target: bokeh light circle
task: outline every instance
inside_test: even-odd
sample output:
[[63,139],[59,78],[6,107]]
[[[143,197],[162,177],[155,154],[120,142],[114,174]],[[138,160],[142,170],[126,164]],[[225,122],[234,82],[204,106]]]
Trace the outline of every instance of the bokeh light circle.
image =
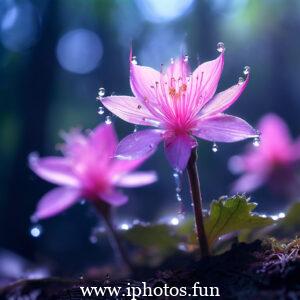
[[135,0],[136,5],[141,12],[145,19],[151,22],[158,23],[171,21],[187,13],[195,0],[140,0]]
[[86,29],[77,29],[68,32],[61,37],[58,43],[56,52],[57,54],[57,58],[62,68],[71,72],[79,74],[86,74],[94,70],[98,65],[102,57],[103,53],[103,48],[102,43],[98,35],[91,31]]

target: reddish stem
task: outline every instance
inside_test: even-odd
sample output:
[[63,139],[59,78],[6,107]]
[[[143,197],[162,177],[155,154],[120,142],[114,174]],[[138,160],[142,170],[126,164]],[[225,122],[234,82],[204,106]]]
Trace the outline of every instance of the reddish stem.
[[197,165],[197,147],[192,149],[190,158],[188,162],[187,169],[190,187],[191,196],[193,203],[195,219],[197,236],[202,257],[209,256],[209,248],[205,232],[204,225],[204,221],[202,207],[202,199],[198,172]]

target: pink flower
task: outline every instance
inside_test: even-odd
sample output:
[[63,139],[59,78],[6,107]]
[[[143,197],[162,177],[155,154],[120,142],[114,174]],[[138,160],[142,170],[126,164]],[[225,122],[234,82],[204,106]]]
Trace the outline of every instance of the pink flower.
[[159,143],[164,141],[166,155],[170,163],[175,169],[182,170],[186,167],[192,148],[196,146],[197,142],[194,136],[213,142],[234,142],[257,136],[256,131],[244,120],[224,113],[239,97],[249,82],[249,68],[245,68],[246,80],[242,80],[225,91],[215,94],[223,68],[224,60],[224,54],[222,50],[220,56],[214,60],[206,62],[197,67],[191,75],[187,57],[182,57],[172,62],[165,72],[159,72],[149,67],[139,66],[133,58],[130,63],[130,83],[134,97],[124,96],[109,96],[101,99],[104,106],[122,119],[130,123],[155,127],[155,129],[148,129],[131,134],[121,141],[117,149],[117,156],[122,159],[136,159],[154,153]]
[[272,187],[277,190],[286,186],[285,183],[292,183],[293,169],[295,163],[300,161],[300,140],[293,142],[290,136],[289,131],[287,126],[281,118],[274,114],[266,114],[261,120],[258,127],[261,133],[261,142],[260,146],[256,148],[248,149],[245,154],[232,157],[229,162],[229,168],[235,173],[244,173],[234,184],[233,189],[234,192],[246,192],[254,190],[266,183],[272,183]]
[[114,156],[118,141],[112,125],[102,124],[86,136],[77,130],[64,135],[65,143],[62,147],[64,156],[60,157],[55,156],[42,158],[34,157],[29,160],[31,169],[40,177],[52,183],[60,185],[60,187],[54,189],[44,195],[38,204],[34,217],[37,219],[44,219],[55,215],[65,210],[83,198],[92,201],[103,201],[113,206],[118,206],[127,202],[127,197],[116,188],[120,187],[124,187],[128,188],[142,186],[152,183],[157,180],[155,172],[132,172],[145,160],[143,159],[128,161],[117,160]]

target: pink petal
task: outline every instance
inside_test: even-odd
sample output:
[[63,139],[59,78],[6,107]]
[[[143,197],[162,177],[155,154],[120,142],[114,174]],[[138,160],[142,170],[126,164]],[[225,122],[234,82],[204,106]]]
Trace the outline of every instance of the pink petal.
[[134,64],[131,59],[130,66],[130,82],[131,88],[135,96],[139,98],[142,102],[146,99],[150,102],[155,102],[156,96],[155,91],[154,86],[155,88],[156,82],[160,82],[160,72],[157,71],[149,67],[140,66],[135,64]]
[[255,173],[248,173],[246,174],[241,176],[233,185],[232,189],[232,193],[240,193],[249,192],[254,190],[261,186],[265,182],[265,178],[259,174]]
[[219,113],[224,111],[232,105],[239,97],[242,93],[246,87],[249,81],[249,75],[248,75],[245,81],[241,84],[237,84],[224,91],[217,94],[201,109],[201,113],[202,115],[206,114],[206,115]]
[[176,80],[178,80],[180,78],[184,80],[187,76],[189,76],[190,71],[188,63],[185,60],[183,56],[179,58],[174,60],[174,62],[169,65],[166,72],[167,76],[169,79],[173,78]]
[[165,150],[166,156],[172,167],[177,170],[183,170],[185,169],[191,154],[191,149],[197,145],[197,142],[191,137],[187,135],[181,135],[175,136],[175,135],[165,139]]
[[74,174],[71,167],[70,162],[66,158],[60,157],[46,157],[44,158],[32,157],[28,159],[30,167],[37,175],[45,180],[55,184],[69,186],[78,187],[80,184],[77,178]]
[[111,190],[111,191],[104,193],[100,193],[99,196],[100,199],[114,206],[119,206],[124,204],[128,201],[128,197],[125,195],[115,190]]
[[199,120],[197,127],[193,132],[193,134],[200,138],[211,141],[216,142],[234,142],[242,140],[249,138],[253,138],[257,136],[256,130],[247,123],[247,122],[240,118],[234,116],[222,114],[217,115]]
[[196,68],[192,75],[193,79],[192,79],[194,86],[198,81],[198,89],[193,93],[203,97],[202,104],[203,105],[209,100],[213,97],[217,88],[219,80],[221,76],[224,64],[224,53],[221,53],[218,58],[214,60],[206,62],[202,64]]
[[104,98],[101,100],[104,106],[110,111],[125,121],[129,122],[134,124],[141,125],[157,126],[158,122],[154,116],[150,113],[142,101],[135,97],[123,96],[110,96]]
[[156,172],[152,171],[145,172],[139,171],[141,172],[135,172],[122,176],[116,183],[117,186],[130,188],[131,187],[137,187],[146,185],[151,184],[156,181],[157,181],[157,177]]
[[51,217],[60,213],[68,208],[74,204],[78,199],[81,195],[80,191],[77,189],[65,187],[60,187],[52,190],[42,197],[37,206],[37,208],[32,218],[39,219],[43,219]]
[[163,131],[156,129],[146,129],[148,130],[139,131],[135,133],[129,135],[122,140],[119,144],[117,148],[116,155],[119,159],[124,159],[133,160],[147,157],[155,152],[156,149],[163,137]]
[[114,156],[118,141],[114,128],[112,124],[101,124],[95,128],[90,134],[89,137],[90,145],[92,146],[92,150],[96,150],[96,154],[102,155],[100,156],[104,159],[109,159],[113,157]]
[[148,157],[144,157],[140,159],[131,160],[115,159],[112,164],[111,167],[111,174],[116,174],[119,176],[125,173],[127,173],[139,167],[147,158]]

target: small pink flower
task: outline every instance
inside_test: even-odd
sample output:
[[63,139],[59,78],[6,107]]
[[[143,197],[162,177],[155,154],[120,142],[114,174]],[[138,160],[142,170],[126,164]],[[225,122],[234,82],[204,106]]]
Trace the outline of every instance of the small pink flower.
[[157,179],[155,172],[131,172],[143,163],[144,159],[128,161],[118,160],[114,157],[118,141],[112,125],[102,124],[86,136],[77,130],[64,135],[65,143],[62,147],[63,157],[56,157],[56,156],[41,158],[36,157],[29,160],[31,169],[40,177],[52,183],[60,185],[60,187],[54,189],[44,195],[38,204],[36,211],[33,217],[37,219],[44,219],[55,215],[65,210],[83,198],[92,201],[103,201],[113,206],[118,206],[127,202],[127,196],[118,191],[117,187],[123,187],[128,188],[141,186],[153,183]]
[[293,174],[293,168],[296,162],[300,162],[300,140],[293,142],[290,136],[289,131],[287,126],[281,118],[274,114],[266,114],[261,120],[258,125],[261,135],[261,142],[259,147],[249,149],[242,155],[232,157],[229,162],[229,167],[233,173],[244,173],[234,184],[233,189],[234,192],[248,192],[256,189],[266,183],[272,183],[273,188],[278,189],[278,188],[282,189],[285,183],[291,183]]
[[134,97],[124,96],[110,96],[101,99],[104,106],[122,119],[133,124],[151,126],[157,129],[148,129],[131,134],[121,141],[117,149],[117,156],[122,159],[136,159],[154,153],[159,143],[164,141],[166,155],[170,163],[175,169],[182,170],[186,167],[192,148],[196,146],[197,142],[194,136],[214,142],[234,142],[254,137],[258,134],[247,122],[240,118],[222,113],[239,98],[249,81],[249,68],[245,71],[246,79],[222,92],[215,94],[223,68],[224,60],[223,50],[217,59],[203,63],[191,74],[186,56],[171,62],[165,72],[159,72],[151,68],[137,65],[135,59],[130,61],[130,83]]

